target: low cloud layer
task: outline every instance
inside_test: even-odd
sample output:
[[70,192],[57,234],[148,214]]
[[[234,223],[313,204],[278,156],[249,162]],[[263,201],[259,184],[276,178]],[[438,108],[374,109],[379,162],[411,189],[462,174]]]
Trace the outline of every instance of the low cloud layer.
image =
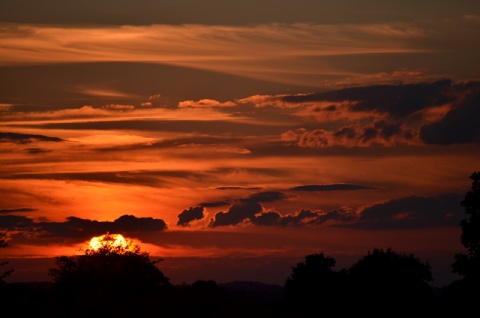
[[[272,98],[271,105],[282,105],[288,102],[292,107],[303,108],[297,115],[314,117],[319,123],[319,128],[300,128],[284,132],[281,139],[288,144],[302,147],[317,148],[337,146],[357,147],[435,144],[447,145],[451,144],[480,143],[480,129],[475,119],[480,116],[478,104],[480,100],[480,82],[454,83],[448,79],[426,83],[391,85],[381,85],[334,90],[325,93],[282,96],[279,104]],[[336,129],[324,129],[325,123],[334,119],[347,121],[348,123]]]
[[461,196],[453,194],[436,197],[415,197],[415,196],[392,200],[363,208],[351,209],[340,209],[326,212],[322,211],[314,211],[306,209],[291,214],[283,215],[273,211],[265,212],[261,213],[250,219],[251,223],[258,225],[281,226],[291,225],[289,226],[303,225],[307,226],[324,225],[352,228],[373,230],[396,229],[407,229],[428,228],[442,226],[458,226],[461,220],[465,217],[459,204]]
[[[351,228],[376,230],[391,229],[406,229],[427,228],[441,226],[457,226],[464,216],[460,204],[463,196],[456,194],[447,194],[436,197],[427,197],[413,196],[390,200],[368,206],[352,208],[344,207],[329,211],[313,210],[306,208],[287,214],[265,209],[262,203],[280,201],[287,198],[286,193],[273,191],[252,194],[245,198],[235,200],[227,211],[218,211],[210,220],[209,226],[213,227],[245,224],[268,226],[331,226]],[[370,188],[356,185],[344,184],[335,184],[333,185],[310,185],[294,187],[290,191],[334,191],[365,190]],[[199,220],[203,218],[203,208],[199,207],[184,210],[179,216],[178,224],[185,225],[192,220]]]
[[68,217],[66,222],[47,222],[49,221],[36,222],[28,217],[12,215],[4,215],[0,217],[0,228],[15,233],[24,233],[30,237],[34,236],[41,238],[67,238],[84,240],[93,236],[98,236],[107,232],[114,233],[128,233],[158,231],[162,231],[167,229],[166,223],[161,219],[157,219],[150,217],[142,217],[138,218],[132,215],[124,215],[113,221],[99,221],[79,218],[77,217]]
[[153,187],[166,186],[168,178],[172,179],[183,179],[187,177],[196,178],[200,179],[204,177],[204,173],[194,173],[190,171],[182,171],[113,171],[91,172],[54,173],[24,174],[19,174],[5,175],[3,179],[12,179],[19,180],[26,179],[63,180],[82,181],[103,183],[139,185]]
[[254,218],[256,214],[262,212],[263,208],[261,204],[255,201],[245,200],[234,204],[225,212],[222,211],[215,214],[215,217],[211,219],[210,226],[215,227],[220,226],[235,225],[241,223],[241,222],[250,220]]
[[297,191],[309,191],[307,192],[316,191],[327,191],[348,190],[359,190],[370,189],[370,187],[363,186],[361,185],[352,184],[348,184],[344,183],[346,184],[336,184],[314,185],[307,185],[297,186],[290,189],[290,190]]
[[422,197],[414,196],[392,200],[367,207],[361,210],[359,223],[353,227],[368,229],[391,229],[425,228],[427,227],[459,225],[461,219],[467,218],[460,205],[463,197],[455,194],[448,194],[436,197]]
[[0,214],[14,213],[17,212],[30,212],[37,211],[37,209],[36,208],[32,208],[25,207],[21,208],[14,208],[8,209],[2,208],[4,209],[0,209]]
[[282,98],[283,101],[291,103],[302,103],[323,101],[338,102],[347,100],[356,102],[351,105],[351,111],[356,112],[375,111],[373,112],[384,113],[394,118],[404,118],[426,108],[433,107],[443,104],[452,100],[452,84],[450,80],[435,81],[437,82],[399,85],[376,85],[364,87],[355,87],[331,91],[323,93],[294,96],[286,96]]
[[27,134],[7,132],[0,132],[0,143],[5,142],[9,142],[21,144],[26,144],[31,143],[37,141],[55,142],[59,142],[63,141],[61,138],[42,135],[32,134]]

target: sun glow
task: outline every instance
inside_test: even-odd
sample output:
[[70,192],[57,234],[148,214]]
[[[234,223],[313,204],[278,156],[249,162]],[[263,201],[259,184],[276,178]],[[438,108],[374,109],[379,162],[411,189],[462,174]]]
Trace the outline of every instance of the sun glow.
[[89,243],[89,248],[94,251],[96,251],[102,248],[103,247],[119,247],[123,249],[128,249],[129,245],[126,239],[120,234],[111,234],[107,233],[107,234],[92,238]]

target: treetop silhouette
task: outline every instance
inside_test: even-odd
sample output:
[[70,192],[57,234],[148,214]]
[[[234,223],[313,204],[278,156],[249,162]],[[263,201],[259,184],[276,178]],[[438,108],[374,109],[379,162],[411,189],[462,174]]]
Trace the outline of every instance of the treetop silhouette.
[[106,233],[98,246],[87,248],[82,255],[56,257],[57,268],[50,269],[49,273],[57,287],[68,292],[78,293],[85,292],[106,295],[123,295],[140,294],[157,290],[161,288],[170,286],[169,280],[156,266],[157,261],[150,260],[148,252],[141,251],[139,245],[135,245],[130,241],[125,244],[111,244],[116,240],[113,234]]
[[460,204],[465,208],[465,212],[468,216],[468,218],[461,221],[460,225],[462,230],[461,239],[462,245],[467,249],[467,253],[459,253],[455,255],[455,261],[452,265],[452,271],[461,275],[468,279],[480,280],[480,198],[480,172],[473,172],[470,177],[472,180],[471,190],[467,192],[464,199]]

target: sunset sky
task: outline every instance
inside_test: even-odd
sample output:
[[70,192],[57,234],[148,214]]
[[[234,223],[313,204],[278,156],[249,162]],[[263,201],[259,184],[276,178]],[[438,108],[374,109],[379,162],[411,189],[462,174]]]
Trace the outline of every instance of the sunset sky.
[[8,281],[45,280],[54,256],[78,254],[92,236],[118,232],[137,243],[153,257],[164,258],[158,267],[175,283],[207,279],[222,281],[248,280],[282,284],[293,266],[307,254],[322,252],[338,260],[336,269],[346,268],[377,247],[412,254],[431,265],[436,286],[455,280],[450,268],[455,253],[462,252],[459,222],[467,216],[459,203],[471,186],[470,174],[480,170],[480,2],[468,0],[315,0],[278,1],[250,0],[82,0],[5,0],[0,2],[0,231],[7,231],[9,247],[0,250],[0,259],[8,258],[15,271]]

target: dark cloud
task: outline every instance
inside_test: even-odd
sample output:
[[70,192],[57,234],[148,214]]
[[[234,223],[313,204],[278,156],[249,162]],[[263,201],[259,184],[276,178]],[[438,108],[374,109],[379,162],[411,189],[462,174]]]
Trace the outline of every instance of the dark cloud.
[[231,203],[231,201],[215,201],[211,202],[203,202],[198,204],[199,206],[208,207],[218,207],[228,205],[232,204]]
[[291,188],[290,189],[290,190],[297,191],[328,191],[349,190],[356,190],[371,189],[371,187],[364,186],[360,185],[344,183],[345,184],[336,184],[314,185],[306,185],[298,186]]
[[275,191],[268,191],[264,192],[260,192],[249,195],[246,199],[242,199],[243,201],[264,202],[272,202],[281,200],[285,198],[286,198],[286,196],[283,192]]
[[216,213],[214,217],[211,221],[210,226],[214,227],[218,226],[233,225],[239,224],[245,220],[254,218],[256,214],[262,212],[263,208],[261,204],[255,201],[248,200],[244,200],[239,202],[232,205],[227,212],[220,212]]
[[365,90],[365,92],[369,98],[365,99],[358,98],[359,103],[355,104],[351,109],[355,111],[367,111],[374,110],[388,113],[394,117],[401,118],[409,115],[423,109],[440,105],[445,103],[451,101],[450,93],[452,84],[450,80],[436,81],[438,82],[428,83],[412,84],[393,86],[372,86]]
[[258,187],[248,187],[230,186],[225,186],[221,187],[217,187],[214,189],[221,190],[254,190],[258,190],[262,188]]
[[[464,83],[454,84],[449,80],[441,80],[436,82],[399,85],[381,85],[362,87],[355,87],[315,94],[283,96],[283,100],[292,103],[299,103],[321,101],[352,101],[348,111],[356,112],[362,111],[386,114],[382,120],[378,120],[364,127],[350,126],[343,127],[336,131],[328,132],[322,129],[298,130],[291,130],[283,135],[293,144],[302,147],[322,147],[338,145],[353,146],[410,144],[418,136],[423,143],[446,145],[457,143],[480,143],[480,126],[477,119],[480,115],[480,82],[472,81]],[[442,118],[431,122],[433,116],[429,116],[430,112],[439,112],[433,108],[440,106],[447,106],[451,107]],[[427,120],[418,130],[418,120]]]
[[460,204],[463,196],[456,194],[447,194],[437,197],[420,197],[414,196],[391,200],[384,203],[378,204],[366,208],[361,212],[358,224],[352,225],[355,227],[369,229],[411,228],[426,228],[426,227],[459,225],[460,220],[464,217]]
[[66,222],[44,222],[38,223],[46,233],[45,235],[49,237],[71,237],[86,238],[97,235],[103,234],[107,232],[114,233],[137,232],[146,231],[161,231],[167,228],[166,223],[160,219],[154,219],[150,217],[146,218],[139,218],[129,215],[124,215],[112,222],[91,220],[74,217],[68,217]]
[[339,138],[341,138],[352,139],[356,137],[356,130],[351,127],[343,127],[334,133],[334,137]]
[[[402,154],[406,152],[414,152],[409,148],[403,147],[400,152],[398,147],[346,147],[338,145],[330,147],[319,147],[317,148],[301,147],[294,146],[283,141],[276,141],[274,142],[267,142],[261,145],[255,145],[248,148],[252,151],[249,157],[254,158],[261,158],[265,156],[271,156],[284,157],[299,156],[310,157],[325,156],[348,155],[360,155],[370,157],[375,157],[381,154],[389,153],[395,153]],[[288,175],[290,172],[284,169],[277,169],[277,175]]]
[[[273,225],[284,226],[289,225],[322,224],[330,220],[344,221],[351,220],[351,216],[346,216],[337,211],[326,213],[322,211],[312,211],[304,208],[297,213],[282,215],[274,211],[265,211],[260,203],[280,201],[288,197],[282,191],[265,191],[252,194],[244,198],[238,199],[236,203],[232,205],[227,212],[218,212],[210,222],[210,226],[235,225],[244,222],[260,225]],[[333,184],[329,185],[310,185],[294,187],[289,190],[297,191],[322,191],[351,190],[370,189],[367,187],[351,184]]]
[[333,111],[337,110],[337,107],[335,105],[331,105],[326,107],[322,110],[329,111]]
[[320,212],[312,211],[307,209],[303,209],[296,213],[292,214],[281,217],[277,222],[278,225],[296,225],[307,224],[308,222],[317,218],[324,213]]
[[36,208],[32,208],[22,207],[24,208],[20,208],[4,209],[0,209],[0,214],[12,213],[17,212],[30,212],[37,211],[37,209]]
[[40,148],[25,148],[27,149],[23,149],[30,154],[38,154],[43,153],[50,152],[50,150],[48,150]]
[[205,208],[202,206],[199,206],[195,207],[191,207],[187,210],[183,210],[179,215],[178,213],[178,219],[177,225],[181,226],[185,226],[189,224],[192,221],[196,220],[200,220],[204,218],[204,212]]
[[[207,171],[175,170],[149,170],[127,171],[104,171],[82,172],[50,173],[29,173],[7,174],[0,176],[0,179],[30,179],[53,180],[76,180],[80,181],[138,185],[154,187],[164,187],[168,186],[171,179],[185,179],[203,182],[210,180],[218,181],[225,175],[235,173],[242,173],[254,175],[282,176],[289,173],[282,169],[264,168],[253,168],[223,167]],[[256,187],[221,187],[220,190],[246,189],[251,190],[261,189]]]
[[157,231],[161,231],[167,229],[166,223],[161,219],[155,219],[151,217],[142,217],[138,218],[132,215],[123,215],[117,219],[111,224],[112,230],[108,230],[110,233],[115,231],[120,232],[134,232]]
[[449,80],[441,80],[436,82],[428,83],[409,84],[399,85],[377,85],[365,87],[354,87],[321,93],[303,95],[287,96],[283,97],[284,101],[292,103],[299,103],[319,101],[343,101],[347,100],[356,102],[349,108],[353,111],[375,111],[381,113],[386,113],[395,118],[403,118],[423,109],[436,106],[441,105],[452,100],[452,82]]
[[386,140],[388,140],[392,137],[398,134],[401,130],[401,128],[397,125],[391,123],[387,123],[387,122],[383,120],[375,123],[374,126],[377,130],[380,136]]
[[23,144],[31,143],[37,141],[58,142],[65,141],[62,139],[57,137],[53,137],[41,135],[31,134],[26,134],[6,132],[0,132],[0,142],[10,142],[14,143]]
[[371,140],[376,138],[377,136],[377,131],[375,128],[371,127],[367,127],[363,132],[363,133],[360,138],[363,142],[367,142]]
[[398,146],[412,143],[412,139],[416,136],[416,132],[409,128],[403,123],[388,122],[385,120],[380,120],[364,126],[356,124],[342,127],[336,131],[329,131],[322,129],[317,129],[309,130],[302,128],[295,130],[290,130],[281,135],[286,145],[295,146],[302,148],[324,148],[337,146],[348,147],[390,146]]
[[6,216],[0,216],[0,228],[3,230],[7,230],[12,231],[20,229],[29,229],[33,227],[35,225],[32,219],[22,216],[8,215],[4,215]]
[[[285,125],[266,125],[250,123],[245,123],[226,120],[164,120],[146,119],[144,120],[132,119],[130,120],[122,120],[114,121],[110,120],[98,121],[68,122],[49,123],[38,125],[22,125],[25,127],[32,127],[46,129],[86,130],[133,130],[144,131],[167,132],[176,132],[191,133],[200,132],[208,134],[227,134],[233,137],[272,134],[280,134],[285,129]],[[159,142],[156,147],[167,146],[171,146],[170,142],[163,143]]]
[[[414,196],[391,200],[386,202],[356,209],[342,208],[326,212],[319,210],[302,209],[298,212],[283,215],[275,211],[265,211],[259,202],[269,202],[268,200],[280,200],[284,198],[283,192],[260,192],[243,199],[232,205],[227,212],[218,212],[210,222],[210,226],[235,225],[241,223],[250,223],[255,225],[272,226],[319,226],[317,225],[344,227],[349,228],[378,230],[383,229],[404,229],[423,228],[441,226],[458,226],[460,221],[464,217],[459,203],[463,197],[458,194],[447,194],[436,197],[418,197]],[[363,186],[351,184],[334,184],[330,185],[308,185],[291,188],[296,191],[325,191],[370,189]]]
[[197,137],[175,138],[167,139],[159,141],[137,144],[130,145],[112,146],[97,149],[97,151],[106,151],[104,152],[113,151],[138,150],[160,148],[158,149],[167,148],[176,148],[184,146],[221,146],[228,146],[232,145],[238,147],[244,140],[244,138],[226,137],[225,138],[212,136],[195,136]]
[[437,197],[417,197],[415,196],[391,200],[383,203],[360,209],[361,213],[357,211],[353,210],[340,209],[327,212],[303,209],[296,213],[284,215],[271,211],[261,213],[249,218],[252,224],[258,225],[277,226],[307,226],[324,225],[350,228],[374,230],[391,229],[408,229],[423,228],[441,226],[458,226],[461,220],[465,217],[459,203],[462,199],[462,196],[457,194],[447,194]]
[[334,210],[326,213],[320,214],[315,218],[310,221],[309,224],[314,224],[318,225],[330,223],[332,221],[333,221],[333,225],[340,224],[348,224],[357,220],[357,216],[349,211],[342,209],[337,209],[339,210]]
[[283,217],[278,213],[273,211],[268,211],[270,212],[266,212],[259,214],[261,215],[256,216],[251,220],[253,224],[260,225],[275,225],[279,224],[279,220]]
[[265,191],[251,194],[244,198],[237,200],[237,202],[230,206],[229,210],[226,212],[220,212],[216,213],[210,224],[211,227],[227,225],[234,225],[246,221],[255,222],[256,217],[255,215],[263,211],[263,208],[260,202],[275,202],[286,198],[286,196],[283,192],[277,191]]
[[[287,197],[282,191],[265,191],[263,192],[258,192],[237,200],[237,203],[233,204],[227,212],[218,212],[210,222],[210,226],[215,227],[215,226],[234,225],[244,222],[249,222],[256,225],[274,226],[311,225],[320,225],[332,220],[343,222],[352,220],[352,214],[342,210],[327,213],[322,211],[315,211],[304,209],[292,214],[282,215],[274,211],[265,211],[260,203],[280,201]],[[328,185],[308,185],[295,187],[290,189],[296,191],[321,191],[352,190],[369,189],[368,187],[351,184],[332,184]]]
[[20,216],[6,215],[8,216],[0,216],[0,228],[7,230],[20,230],[32,232],[33,231],[42,237],[58,237],[80,239],[85,239],[103,234],[107,232],[114,233],[127,233],[153,231],[162,231],[167,229],[166,223],[161,219],[156,219],[149,217],[144,217],[138,218],[132,215],[124,215],[120,217],[112,222],[108,221],[99,221],[86,219],[82,219],[77,217],[68,217],[66,222],[34,222],[32,219]]
[[330,212],[314,211],[307,209],[303,209],[296,213],[288,214],[283,216],[276,212],[269,211],[260,214],[251,219],[252,223],[257,225],[278,226],[290,226],[313,225],[320,225],[328,223],[329,221],[333,221],[336,223],[343,223],[353,221],[355,220],[355,216],[348,211],[342,210],[335,210]]
[[454,104],[454,108],[449,112],[440,120],[422,126],[420,130],[420,137],[425,143],[430,144],[450,145],[456,143],[480,143],[480,126],[479,122],[480,114],[480,84],[475,87],[467,86],[472,90],[465,97],[460,99]]
[[171,178],[178,178],[182,179],[186,178],[203,180],[206,176],[202,173],[197,173],[190,171],[170,171],[167,170],[163,171],[119,171],[97,172],[54,173],[22,174],[9,175],[2,177],[8,179],[38,179],[61,180],[75,180],[91,182],[116,183],[141,185],[154,187],[163,186],[168,182],[164,179]]

